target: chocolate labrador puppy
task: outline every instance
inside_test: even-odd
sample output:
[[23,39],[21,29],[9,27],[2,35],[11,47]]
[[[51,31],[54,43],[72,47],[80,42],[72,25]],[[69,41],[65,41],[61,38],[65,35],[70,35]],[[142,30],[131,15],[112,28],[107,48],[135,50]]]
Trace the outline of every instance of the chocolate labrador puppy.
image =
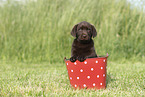
[[97,34],[97,32],[94,26],[89,23],[85,21],[84,21],[82,22],[81,22],[75,25],[72,30],[71,33],[71,35],[75,37],[74,41],[73,42],[71,52],[71,56],[70,61],[72,62],[76,62],[74,61],[79,60],[81,62],[82,62],[88,58],[97,57],[97,55],[95,51],[93,39],[92,41],[92,37],[95,37]]

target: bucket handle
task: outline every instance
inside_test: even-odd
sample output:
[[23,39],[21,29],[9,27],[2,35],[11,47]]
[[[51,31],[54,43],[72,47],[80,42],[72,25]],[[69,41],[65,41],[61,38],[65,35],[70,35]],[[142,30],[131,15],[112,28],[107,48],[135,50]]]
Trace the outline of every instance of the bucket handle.
[[64,57],[64,61],[66,61],[66,57]]
[[109,54],[107,53],[106,57],[108,58]]

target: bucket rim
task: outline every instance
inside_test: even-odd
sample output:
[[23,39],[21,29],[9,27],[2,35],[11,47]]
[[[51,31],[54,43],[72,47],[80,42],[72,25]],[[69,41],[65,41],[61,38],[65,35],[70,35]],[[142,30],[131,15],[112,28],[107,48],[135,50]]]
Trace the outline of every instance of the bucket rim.
[[[99,55],[98,57],[88,58],[86,59],[90,59],[99,58],[108,58],[109,56],[108,52],[107,55]],[[69,61],[71,59],[68,59],[65,57],[64,56],[64,61]]]

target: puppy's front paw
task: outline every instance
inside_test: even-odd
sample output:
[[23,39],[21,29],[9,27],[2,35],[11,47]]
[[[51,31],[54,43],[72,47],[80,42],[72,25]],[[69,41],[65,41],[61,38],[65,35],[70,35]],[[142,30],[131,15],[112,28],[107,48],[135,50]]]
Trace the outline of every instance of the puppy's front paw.
[[74,62],[78,59],[75,57],[71,57],[70,60],[72,62]]
[[86,60],[87,59],[83,56],[79,56],[78,59],[78,61],[82,62]]

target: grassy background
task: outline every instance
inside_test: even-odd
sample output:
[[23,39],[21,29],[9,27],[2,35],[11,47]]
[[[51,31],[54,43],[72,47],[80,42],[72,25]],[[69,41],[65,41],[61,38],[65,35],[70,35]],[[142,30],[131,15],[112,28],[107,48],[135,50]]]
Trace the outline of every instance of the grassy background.
[[66,56],[68,59],[70,56],[70,51],[72,42],[74,38],[70,34],[72,27],[79,22],[83,21],[87,21],[93,24],[96,28],[98,32],[98,37],[94,38],[95,44],[95,48],[98,55],[103,55],[107,53],[111,54],[110,60],[131,59],[135,60],[140,61],[145,58],[145,50],[144,46],[145,42],[145,26],[144,28],[145,22],[145,15],[142,10],[138,10],[135,6],[133,10],[130,4],[123,0],[107,0],[109,1],[103,0],[86,0],[82,1],[80,0],[74,1],[70,0],[64,1],[66,0],[37,0],[37,2],[31,1],[25,3],[17,2],[13,3],[13,0],[8,0],[10,1],[4,5],[6,6],[0,7],[0,59],[3,60],[19,61],[30,62],[45,62],[45,61],[53,63],[58,62],[63,62],[63,58]]
[[[5,4],[0,6],[0,96],[65,96],[76,96],[80,97],[91,96],[137,96],[145,96],[145,85],[144,81],[145,77],[145,55],[145,26],[145,13],[141,10],[136,7],[133,7],[130,3],[125,0],[57,0],[38,0],[28,1],[23,3],[12,0],[8,0]],[[65,57],[69,58],[71,53],[71,45],[74,38],[70,34],[72,27],[76,24],[82,21],[87,21],[91,23],[96,27],[98,34],[96,38],[94,38],[95,46],[96,51],[98,55],[104,55],[109,52],[110,56],[108,62],[107,73],[108,71],[107,80],[107,86],[106,90],[74,90],[70,87],[66,69],[63,59]]]

